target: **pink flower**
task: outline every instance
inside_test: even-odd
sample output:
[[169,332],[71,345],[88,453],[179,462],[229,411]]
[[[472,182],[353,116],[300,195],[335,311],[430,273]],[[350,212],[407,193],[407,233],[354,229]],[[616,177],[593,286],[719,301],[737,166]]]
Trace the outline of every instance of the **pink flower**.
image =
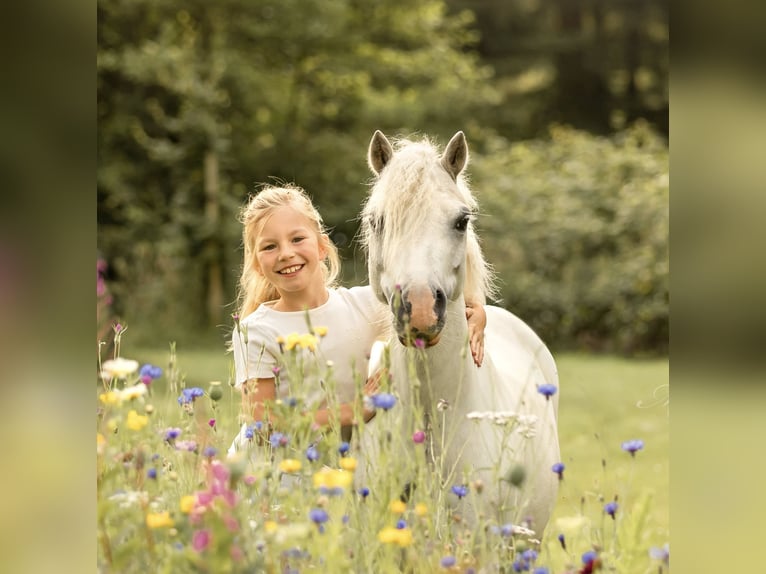
[[210,531],[206,529],[196,531],[193,535],[192,542],[192,546],[196,551],[201,552],[205,550],[209,546],[211,537]]
[[413,435],[413,441],[417,444],[422,444],[425,440],[426,436],[424,431],[420,430],[417,430]]
[[216,421],[216,419],[212,418],[210,420],[209,418],[208,425],[211,427],[215,427]]
[[239,524],[237,520],[232,516],[228,515],[223,517],[223,520],[226,527],[230,532],[237,532],[239,529]]

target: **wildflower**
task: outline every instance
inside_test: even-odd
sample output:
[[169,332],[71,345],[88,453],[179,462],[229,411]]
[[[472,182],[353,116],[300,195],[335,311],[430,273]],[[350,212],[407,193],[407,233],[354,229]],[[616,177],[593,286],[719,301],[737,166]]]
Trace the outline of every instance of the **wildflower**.
[[422,444],[425,440],[426,436],[424,431],[420,430],[417,430],[413,435],[412,440],[417,444]]
[[319,456],[320,456],[318,451],[315,446],[312,445],[307,448],[305,455],[307,459],[311,462],[318,460]]
[[650,558],[663,561],[665,564],[669,564],[669,545],[665,544],[662,548],[656,547],[651,547],[649,550],[649,554]]
[[122,394],[116,391],[108,391],[110,392],[100,394],[99,398],[102,403],[108,405],[121,404],[122,400]]
[[216,419],[214,418],[212,418],[208,420],[208,425],[212,428],[214,428],[216,423]]
[[604,511],[608,514],[614,519],[618,508],[618,503],[615,501],[614,501],[607,503],[604,507]]
[[174,523],[170,516],[168,511],[158,513],[148,513],[146,517],[146,525],[151,529],[170,527],[174,526]]
[[106,378],[110,379],[113,378],[124,379],[136,372],[139,367],[139,363],[134,360],[125,359],[121,357],[117,357],[117,358],[105,361],[102,366],[102,375]]
[[203,456],[210,458],[213,458],[217,453],[218,452],[216,448],[212,446],[207,446],[203,451]]
[[629,452],[633,456],[635,456],[635,453],[643,448],[644,444],[643,440],[639,439],[634,439],[623,442],[621,446],[622,450]]
[[300,471],[302,467],[301,461],[294,459],[283,459],[279,464],[279,470],[285,473],[292,473]]
[[180,498],[179,505],[180,509],[182,513],[187,514],[191,513],[194,507],[196,500],[196,496],[192,495],[186,495]]
[[549,574],[549,569],[546,567],[537,567],[533,572],[533,574]]
[[211,400],[216,402],[220,400],[223,396],[223,392],[222,390],[220,381],[210,381],[210,387],[208,391],[209,396]]
[[411,530],[407,528],[401,529],[391,527],[387,527],[378,532],[378,538],[380,542],[388,544],[396,544],[401,547],[405,547],[411,544],[413,539]]
[[378,393],[370,397],[372,403],[375,408],[380,408],[386,411],[394,407],[397,401],[396,397],[390,394],[386,393]]
[[313,483],[315,488],[321,488],[323,487],[327,489],[342,488],[348,488],[353,481],[353,474],[347,471],[324,468],[313,475]]
[[456,495],[460,500],[468,494],[468,487],[465,485],[455,485],[451,487],[451,492]]
[[122,401],[135,399],[144,395],[147,393],[147,389],[146,385],[142,384],[126,387],[119,392],[120,398]]
[[453,567],[456,563],[457,561],[455,557],[450,555],[446,556],[441,559],[440,564],[443,568],[449,568]]
[[200,552],[204,551],[209,545],[211,540],[211,534],[209,530],[203,529],[194,532],[192,539],[192,546],[195,551]]
[[338,448],[338,452],[342,455],[346,454],[349,451],[350,447],[349,443],[344,441],[343,443],[342,441]]
[[313,522],[317,524],[321,524],[329,520],[329,516],[325,510],[320,508],[313,508],[309,513],[309,517]]
[[397,499],[392,501],[389,506],[390,511],[395,514],[403,514],[406,510],[406,503],[402,501]]
[[514,572],[530,571],[530,566],[525,560],[518,559],[512,563],[512,567]]
[[424,349],[425,347],[425,340],[421,338],[416,338],[414,341],[414,346],[418,349]]
[[598,553],[592,550],[586,552],[582,554],[581,561],[582,559],[583,564],[587,565],[592,564],[596,561],[598,557]]
[[307,349],[312,352],[315,352],[318,342],[316,336],[309,334],[304,334],[299,337],[298,345],[302,348]]
[[356,470],[357,464],[357,460],[352,457],[345,457],[340,459],[339,463],[341,468],[344,470],[352,472]]
[[166,429],[164,439],[167,442],[171,442],[178,437],[181,433],[181,429],[173,427]]
[[524,561],[528,562],[532,562],[536,561],[538,557],[538,553],[535,550],[531,549],[527,549],[522,552],[521,557]]
[[126,422],[126,426],[131,430],[138,431],[145,427],[148,423],[148,416],[144,415],[138,415],[135,410],[130,410],[127,416]]
[[359,495],[361,495],[363,499],[367,497],[370,493],[370,492],[369,488],[365,487],[363,487],[358,490]]
[[313,328],[313,332],[316,336],[320,337],[323,337],[327,335],[328,329],[326,326],[317,326]]
[[562,549],[566,551],[566,544],[565,535],[561,532],[557,537],[558,540],[562,548]]
[[477,494],[481,494],[482,493],[484,488],[484,484],[482,480],[481,479],[477,479],[471,483],[472,486],[477,493]]
[[192,403],[194,402],[196,398],[204,395],[204,391],[200,388],[196,387],[190,387],[182,390],[182,395],[178,397],[178,404],[181,405]]
[[558,389],[555,385],[546,383],[544,384],[538,385],[537,389],[539,393],[545,396],[547,401],[556,393]]
[[288,437],[282,433],[278,432],[275,432],[270,436],[269,441],[272,447],[275,448],[282,446],[286,446],[289,441]]
[[508,482],[518,488],[520,488],[526,478],[526,471],[524,467],[520,464],[516,464],[511,470],[507,478]]
[[399,519],[396,524],[396,528],[399,529],[403,529],[407,527],[407,524],[405,520],[403,519]]
[[100,433],[97,433],[97,450],[99,454],[103,453],[104,448],[106,444],[106,440],[104,436]]
[[428,513],[428,507],[423,503],[419,503],[415,505],[414,511],[416,515],[421,517],[424,516]]
[[162,376],[163,372],[162,368],[149,364],[144,364],[139,371],[139,375],[142,377],[148,377],[150,381],[158,378]]
[[563,480],[563,472],[565,468],[564,464],[560,462],[556,462],[552,467],[553,472],[558,474],[559,480]]
[[442,398],[438,400],[437,405],[437,411],[442,412],[446,411],[450,408],[450,404],[447,400]]
[[157,476],[157,472],[156,468],[153,467],[148,469],[147,473],[147,477],[151,479],[156,480]]
[[281,369],[279,366],[275,366],[273,367],[272,368],[272,373],[276,376],[274,377],[278,377],[281,371]]
[[196,442],[192,440],[186,440],[182,441],[178,441],[174,443],[175,449],[184,451],[193,452],[197,452],[198,446]]

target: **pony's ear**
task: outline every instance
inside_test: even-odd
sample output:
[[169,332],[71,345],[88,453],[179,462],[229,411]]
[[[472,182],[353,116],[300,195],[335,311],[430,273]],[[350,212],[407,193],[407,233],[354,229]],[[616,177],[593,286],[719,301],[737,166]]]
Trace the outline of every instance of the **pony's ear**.
[[449,142],[442,156],[441,161],[442,165],[455,180],[467,163],[468,157],[468,150],[466,141],[463,131],[458,131]]
[[393,153],[393,149],[389,141],[381,131],[376,130],[371,140],[368,152],[368,164],[371,170],[378,176],[382,170],[392,157]]

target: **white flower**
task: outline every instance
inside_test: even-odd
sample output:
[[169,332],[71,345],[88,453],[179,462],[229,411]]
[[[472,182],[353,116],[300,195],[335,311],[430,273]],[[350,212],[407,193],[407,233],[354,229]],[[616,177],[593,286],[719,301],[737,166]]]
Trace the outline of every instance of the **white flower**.
[[466,418],[473,420],[474,419],[480,420],[485,418],[492,413],[488,413],[476,411],[472,411],[466,415]]
[[531,438],[535,436],[537,431],[536,427],[538,419],[537,415],[518,415],[518,425],[517,432],[526,438]]
[[137,361],[118,357],[118,358],[105,361],[102,366],[102,376],[109,379],[114,378],[121,378],[123,379],[137,371],[139,367],[139,363]]
[[144,383],[140,383],[134,386],[126,387],[120,391],[119,390],[121,400],[129,400],[137,398],[142,396],[147,393],[147,387]]

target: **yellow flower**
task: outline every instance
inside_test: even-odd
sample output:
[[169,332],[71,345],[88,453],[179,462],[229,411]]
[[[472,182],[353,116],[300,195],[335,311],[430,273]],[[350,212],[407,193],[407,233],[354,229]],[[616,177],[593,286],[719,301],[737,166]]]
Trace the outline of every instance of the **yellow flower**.
[[149,528],[153,529],[166,527],[170,527],[174,526],[174,521],[171,519],[168,511],[160,513],[151,513],[147,514],[146,519],[146,523]]
[[280,471],[287,473],[292,473],[300,471],[302,467],[301,461],[294,459],[284,459],[279,463],[279,467]]
[[104,448],[106,443],[106,439],[105,438],[101,433],[97,433],[97,451],[99,454],[103,453]]
[[296,333],[290,333],[285,339],[284,346],[285,350],[289,351],[295,348],[298,344],[300,340],[300,336]]
[[144,415],[138,415],[135,410],[130,410],[127,416],[126,425],[129,429],[133,430],[138,431],[145,427],[148,423],[148,416]]
[[354,472],[357,467],[357,460],[352,457],[344,457],[340,459],[340,465],[342,469],[347,471]]
[[179,503],[180,509],[182,513],[187,514],[191,513],[194,507],[196,500],[196,495],[186,495],[181,498]]
[[99,398],[101,402],[107,405],[120,404],[122,400],[122,396],[119,392],[113,391],[108,391],[110,392],[100,394]]
[[329,329],[325,326],[318,326],[314,327],[313,332],[316,336],[321,337],[327,336],[326,335]]
[[403,514],[406,510],[406,504],[400,500],[395,500],[390,503],[390,508],[391,512],[397,514]]
[[353,483],[353,477],[352,473],[343,470],[327,469],[323,469],[313,474],[313,483],[315,488],[320,488],[322,487],[330,489],[337,488],[347,488]]
[[277,530],[278,526],[278,525],[275,521],[269,520],[264,523],[264,528],[267,533],[271,533]]
[[125,378],[137,371],[139,367],[139,363],[135,360],[131,360],[118,357],[118,358],[105,361],[102,366],[102,375],[106,378]]
[[428,513],[428,509],[426,505],[422,503],[417,503],[414,510],[417,516],[424,516]]
[[301,348],[310,350],[310,351],[314,352],[318,343],[317,339],[314,335],[310,334],[304,334],[299,337],[299,344]]
[[378,538],[380,542],[390,544],[397,544],[401,547],[405,547],[411,544],[413,539],[411,530],[407,528],[399,529],[391,527],[387,527],[378,532]]

